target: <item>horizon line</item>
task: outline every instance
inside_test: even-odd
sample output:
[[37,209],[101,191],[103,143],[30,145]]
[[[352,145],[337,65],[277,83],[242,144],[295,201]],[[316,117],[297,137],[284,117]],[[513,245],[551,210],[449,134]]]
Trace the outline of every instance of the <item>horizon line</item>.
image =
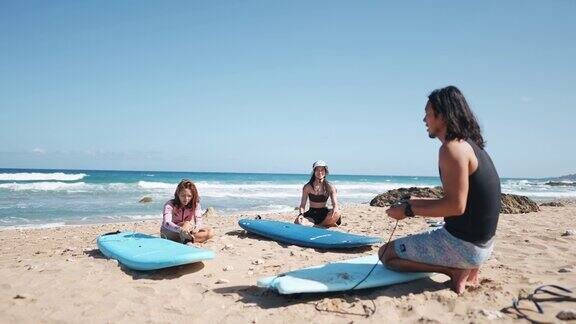
[[[120,172],[147,172],[170,173],[195,173],[218,174],[256,174],[279,175],[309,175],[309,173],[274,172],[252,172],[230,171],[185,171],[163,170],[137,170],[115,169],[88,169],[64,168],[60,169],[48,168],[12,168],[0,167],[0,170],[17,170],[40,171],[97,171]],[[371,176],[380,177],[412,177],[435,178],[440,178],[439,176],[419,175],[407,175],[375,174],[349,174],[331,173],[331,175],[338,176],[364,176],[373,177]],[[501,177],[501,179],[550,179],[559,178],[566,175],[550,177]]]

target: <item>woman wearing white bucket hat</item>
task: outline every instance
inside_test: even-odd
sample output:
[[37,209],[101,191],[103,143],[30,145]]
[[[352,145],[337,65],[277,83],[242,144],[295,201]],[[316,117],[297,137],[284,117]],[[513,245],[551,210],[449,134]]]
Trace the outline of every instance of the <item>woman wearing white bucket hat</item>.
[[[341,224],[341,217],[339,213],[336,188],[330,183],[326,179],[329,172],[326,162],[320,160],[315,162],[314,161],[312,174],[310,180],[303,186],[301,202],[299,209],[299,213],[294,222],[297,224],[303,224],[305,218],[311,221],[315,226],[324,227],[334,227]],[[331,198],[332,210],[326,207],[328,199]],[[310,202],[310,207],[308,211],[304,212],[309,198]]]

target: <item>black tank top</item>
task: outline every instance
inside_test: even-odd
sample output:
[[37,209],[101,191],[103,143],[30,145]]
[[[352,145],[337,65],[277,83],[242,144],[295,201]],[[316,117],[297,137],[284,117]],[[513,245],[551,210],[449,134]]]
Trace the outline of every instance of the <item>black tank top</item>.
[[448,232],[459,239],[472,243],[478,246],[483,246],[492,239],[495,234],[499,217],[501,202],[501,190],[499,177],[491,159],[485,150],[478,147],[475,142],[468,140],[467,143],[471,144],[478,161],[478,167],[476,171],[469,176],[469,190],[467,198],[467,203],[464,214],[459,216],[445,217],[445,227]]

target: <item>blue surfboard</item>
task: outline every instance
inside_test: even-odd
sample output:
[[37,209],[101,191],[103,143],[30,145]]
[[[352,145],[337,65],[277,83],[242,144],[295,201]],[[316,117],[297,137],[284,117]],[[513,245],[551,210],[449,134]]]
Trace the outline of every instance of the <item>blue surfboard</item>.
[[[398,272],[387,269],[378,259],[377,255],[372,255],[338,262],[328,263],[323,265],[305,268],[284,273],[274,276],[260,279],[256,284],[260,287],[267,288],[278,291],[281,294],[308,293],[313,293],[343,291],[353,289],[362,289],[378,287],[407,282],[431,276],[434,273]],[[366,278],[376,263],[378,263],[371,274]],[[360,283],[356,288],[353,287]]]
[[181,265],[197,262],[214,258],[214,252],[204,249],[194,247],[153,236],[141,233],[133,232],[122,232],[115,234],[105,234],[98,237],[97,244],[100,251],[106,256],[110,258],[115,259],[127,267],[134,270],[152,270]]
[[306,247],[333,249],[340,248],[350,248],[374,244],[382,242],[381,238],[344,233],[339,231],[313,227],[278,221],[269,220],[247,219],[241,219],[238,223],[244,229],[249,232],[281,242]]

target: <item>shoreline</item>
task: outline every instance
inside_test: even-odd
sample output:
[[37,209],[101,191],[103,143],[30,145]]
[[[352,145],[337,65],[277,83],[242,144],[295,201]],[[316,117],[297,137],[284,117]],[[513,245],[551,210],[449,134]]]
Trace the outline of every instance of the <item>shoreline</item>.
[[[128,218],[113,220],[115,219],[105,219],[101,218],[90,221],[88,220],[78,220],[74,219],[68,220],[59,220],[54,222],[34,224],[14,225],[0,225],[0,232],[14,230],[37,229],[42,229],[75,226],[101,225],[118,224],[144,222],[156,222],[161,223],[162,220],[161,209],[157,216],[153,216],[137,219],[132,219]],[[285,215],[289,213],[288,211],[240,211],[229,213],[220,212],[216,209],[215,209],[218,216],[229,217],[234,217],[237,215],[248,217],[253,217],[258,215],[265,216],[274,216]],[[540,206],[541,203],[558,202],[562,203],[566,206],[576,205],[576,198],[568,198],[556,197],[551,199],[542,200],[528,197]],[[370,206],[369,200],[365,202],[357,203],[339,203],[344,208],[358,206]],[[294,206],[295,210],[298,208]],[[207,208],[211,208],[209,205]]]
[[[45,228],[74,225],[118,223],[154,219],[161,215],[163,202],[173,196],[173,189],[184,174],[169,172],[155,172],[127,171],[121,174],[110,171],[86,171],[82,174],[72,173],[68,170],[55,170],[51,173],[25,172],[21,174],[0,173],[6,177],[0,183],[0,200],[6,203],[0,207],[0,231],[22,228]],[[194,179],[198,185],[203,207],[213,206],[222,215],[250,214],[291,213],[292,207],[298,205],[302,186],[307,181],[300,176],[289,174],[234,174],[221,172],[217,173],[197,173]],[[439,177],[389,176],[331,175],[331,180],[338,186],[340,203],[359,204],[366,203],[379,194],[393,189],[415,187],[434,187],[440,184]],[[524,195],[539,203],[568,199],[576,199],[576,187],[547,186],[541,181],[533,181],[525,179],[511,180],[503,178],[501,184],[503,192]],[[145,197],[149,198],[146,204],[138,202]]]
[[[205,321],[216,322],[280,323],[329,322],[335,323],[364,322],[466,322],[489,323],[499,318],[501,322],[518,322],[515,316],[501,312],[521,292],[530,292],[539,285],[556,284],[572,289],[576,288],[576,236],[561,236],[565,231],[576,227],[576,204],[564,207],[543,207],[541,212],[527,214],[501,215],[494,253],[480,271],[481,286],[460,296],[451,291],[447,276],[436,274],[430,278],[381,288],[361,290],[352,293],[304,294],[297,296],[284,296],[256,287],[256,282],[259,278],[299,268],[375,254],[380,245],[348,250],[321,250],[281,244],[261,237],[247,234],[236,224],[242,215],[208,217],[205,222],[216,229],[216,237],[199,246],[216,252],[216,259],[199,263],[149,272],[132,271],[119,265],[117,261],[104,258],[96,246],[97,235],[116,230],[134,231],[141,232],[158,236],[161,219],[125,223],[78,225],[44,229],[4,230],[0,236],[0,302],[0,321],[5,322],[32,323],[41,322],[143,322]],[[343,224],[338,230],[387,239],[394,224],[385,214],[385,208],[360,205],[342,206]],[[425,219],[417,217],[399,223],[394,238],[429,229]],[[553,320],[557,311],[574,308],[570,303],[543,303],[545,319]],[[376,308],[376,313],[368,318],[345,313],[363,313],[364,307]],[[269,214],[264,217],[291,222],[293,215]]]
[[[157,221],[160,225],[162,221],[162,212],[160,209],[157,214],[159,215],[136,219],[124,218],[115,220],[111,219],[105,219],[101,218],[90,221],[81,219],[61,220],[49,223],[17,225],[10,225],[0,226],[0,232],[10,230],[33,229],[40,229],[74,226],[104,225],[142,222],[153,222]],[[276,211],[246,211],[230,213],[221,213],[216,210],[216,212],[219,216],[228,217],[232,217],[235,215],[253,216],[260,215],[282,215],[288,212]],[[344,204],[340,204],[343,206],[352,205],[358,205],[353,203],[348,203]],[[366,203],[361,203],[359,205],[368,204]],[[208,209],[204,209],[205,212]]]
[[[79,227],[95,225],[96,226],[102,225],[125,224],[144,223],[142,224],[153,223],[158,223],[158,227],[160,227],[162,222],[162,216],[160,212],[159,215],[154,217],[139,219],[121,219],[102,222],[99,220],[95,220],[90,222],[76,223],[71,223],[61,222],[38,224],[30,224],[18,226],[14,225],[0,226],[0,232],[14,230],[31,230],[66,227]],[[237,215],[248,217],[259,215],[265,216],[284,215],[287,213],[281,212],[256,212],[248,211],[239,213],[223,214],[217,212],[216,210],[218,216],[229,217],[233,217]],[[354,203],[349,205],[355,205]]]

